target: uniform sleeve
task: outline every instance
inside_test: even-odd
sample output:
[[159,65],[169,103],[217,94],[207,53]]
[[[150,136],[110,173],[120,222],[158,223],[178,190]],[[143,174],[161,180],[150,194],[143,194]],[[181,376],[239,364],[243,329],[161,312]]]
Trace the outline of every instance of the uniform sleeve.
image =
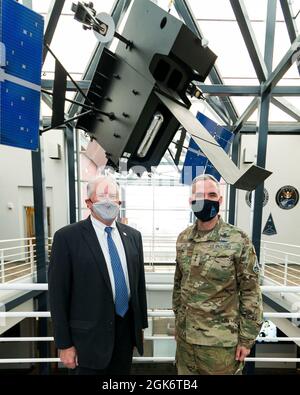
[[172,300],[173,310],[175,315],[175,317],[177,313],[180,306],[181,294],[181,287],[182,273],[179,265],[178,254],[178,246],[176,246],[176,265],[174,279],[174,284]]
[[252,347],[260,331],[263,321],[263,316],[262,297],[259,282],[259,266],[254,247],[249,239],[245,237],[245,241],[244,245],[237,269],[237,279],[239,295],[239,345],[248,348]]

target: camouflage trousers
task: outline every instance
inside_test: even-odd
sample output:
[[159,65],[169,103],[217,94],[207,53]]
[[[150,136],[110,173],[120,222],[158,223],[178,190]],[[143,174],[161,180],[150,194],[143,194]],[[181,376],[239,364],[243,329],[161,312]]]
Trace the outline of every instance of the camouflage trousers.
[[244,362],[236,361],[235,358],[236,347],[218,347],[195,345],[186,343],[183,339],[177,338],[176,361],[177,371],[179,375],[241,375],[244,367]]

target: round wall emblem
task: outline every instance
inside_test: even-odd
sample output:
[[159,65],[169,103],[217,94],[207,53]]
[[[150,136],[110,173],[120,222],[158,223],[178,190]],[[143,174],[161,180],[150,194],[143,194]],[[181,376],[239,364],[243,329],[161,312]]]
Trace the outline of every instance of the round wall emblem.
[[288,210],[294,208],[297,204],[299,200],[299,194],[298,190],[294,187],[290,185],[286,185],[286,186],[281,187],[278,191],[276,195],[276,202],[279,207],[283,209]]
[[[248,206],[251,207],[252,199],[252,192],[254,191],[248,191],[246,194],[245,199]],[[264,188],[263,199],[263,208],[268,203],[269,197],[268,191]]]

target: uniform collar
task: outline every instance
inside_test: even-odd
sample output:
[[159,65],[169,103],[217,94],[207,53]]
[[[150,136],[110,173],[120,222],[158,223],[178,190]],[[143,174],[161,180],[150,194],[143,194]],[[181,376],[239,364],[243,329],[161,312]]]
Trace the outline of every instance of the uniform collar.
[[201,235],[201,232],[198,231],[197,224],[197,220],[195,223],[192,227],[191,230],[190,235],[187,237],[191,240],[194,240],[195,242],[204,241],[217,241],[220,237],[220,231],[224,224],[225,224],[222,218],[219,215],[219,219],[215,226],[212,230],[208,232],[204,235]]

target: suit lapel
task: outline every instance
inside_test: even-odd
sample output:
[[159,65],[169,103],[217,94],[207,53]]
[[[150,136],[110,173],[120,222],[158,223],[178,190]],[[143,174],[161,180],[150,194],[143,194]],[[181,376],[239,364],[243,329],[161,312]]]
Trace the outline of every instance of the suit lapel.
[[130,288],[131,295],[132,294],[134,290],[134,286],[133,285],[134,283],[132,261],[131,257],[132,255],[132,247],[131,243],[130,238],[126,231],[123,227],[121,223],[116,222],[116,225],[120,235],[124,248],[126,257],[128,273]]
[[90,218],[89,216],[87,219],[82,222],[83,228],[83,235],[85,240],[93,254],[95,261],[97,267],[104,279],[106,284],[108,287],[113,298],[112,289],[109,276],[105,259],[98,239]]

